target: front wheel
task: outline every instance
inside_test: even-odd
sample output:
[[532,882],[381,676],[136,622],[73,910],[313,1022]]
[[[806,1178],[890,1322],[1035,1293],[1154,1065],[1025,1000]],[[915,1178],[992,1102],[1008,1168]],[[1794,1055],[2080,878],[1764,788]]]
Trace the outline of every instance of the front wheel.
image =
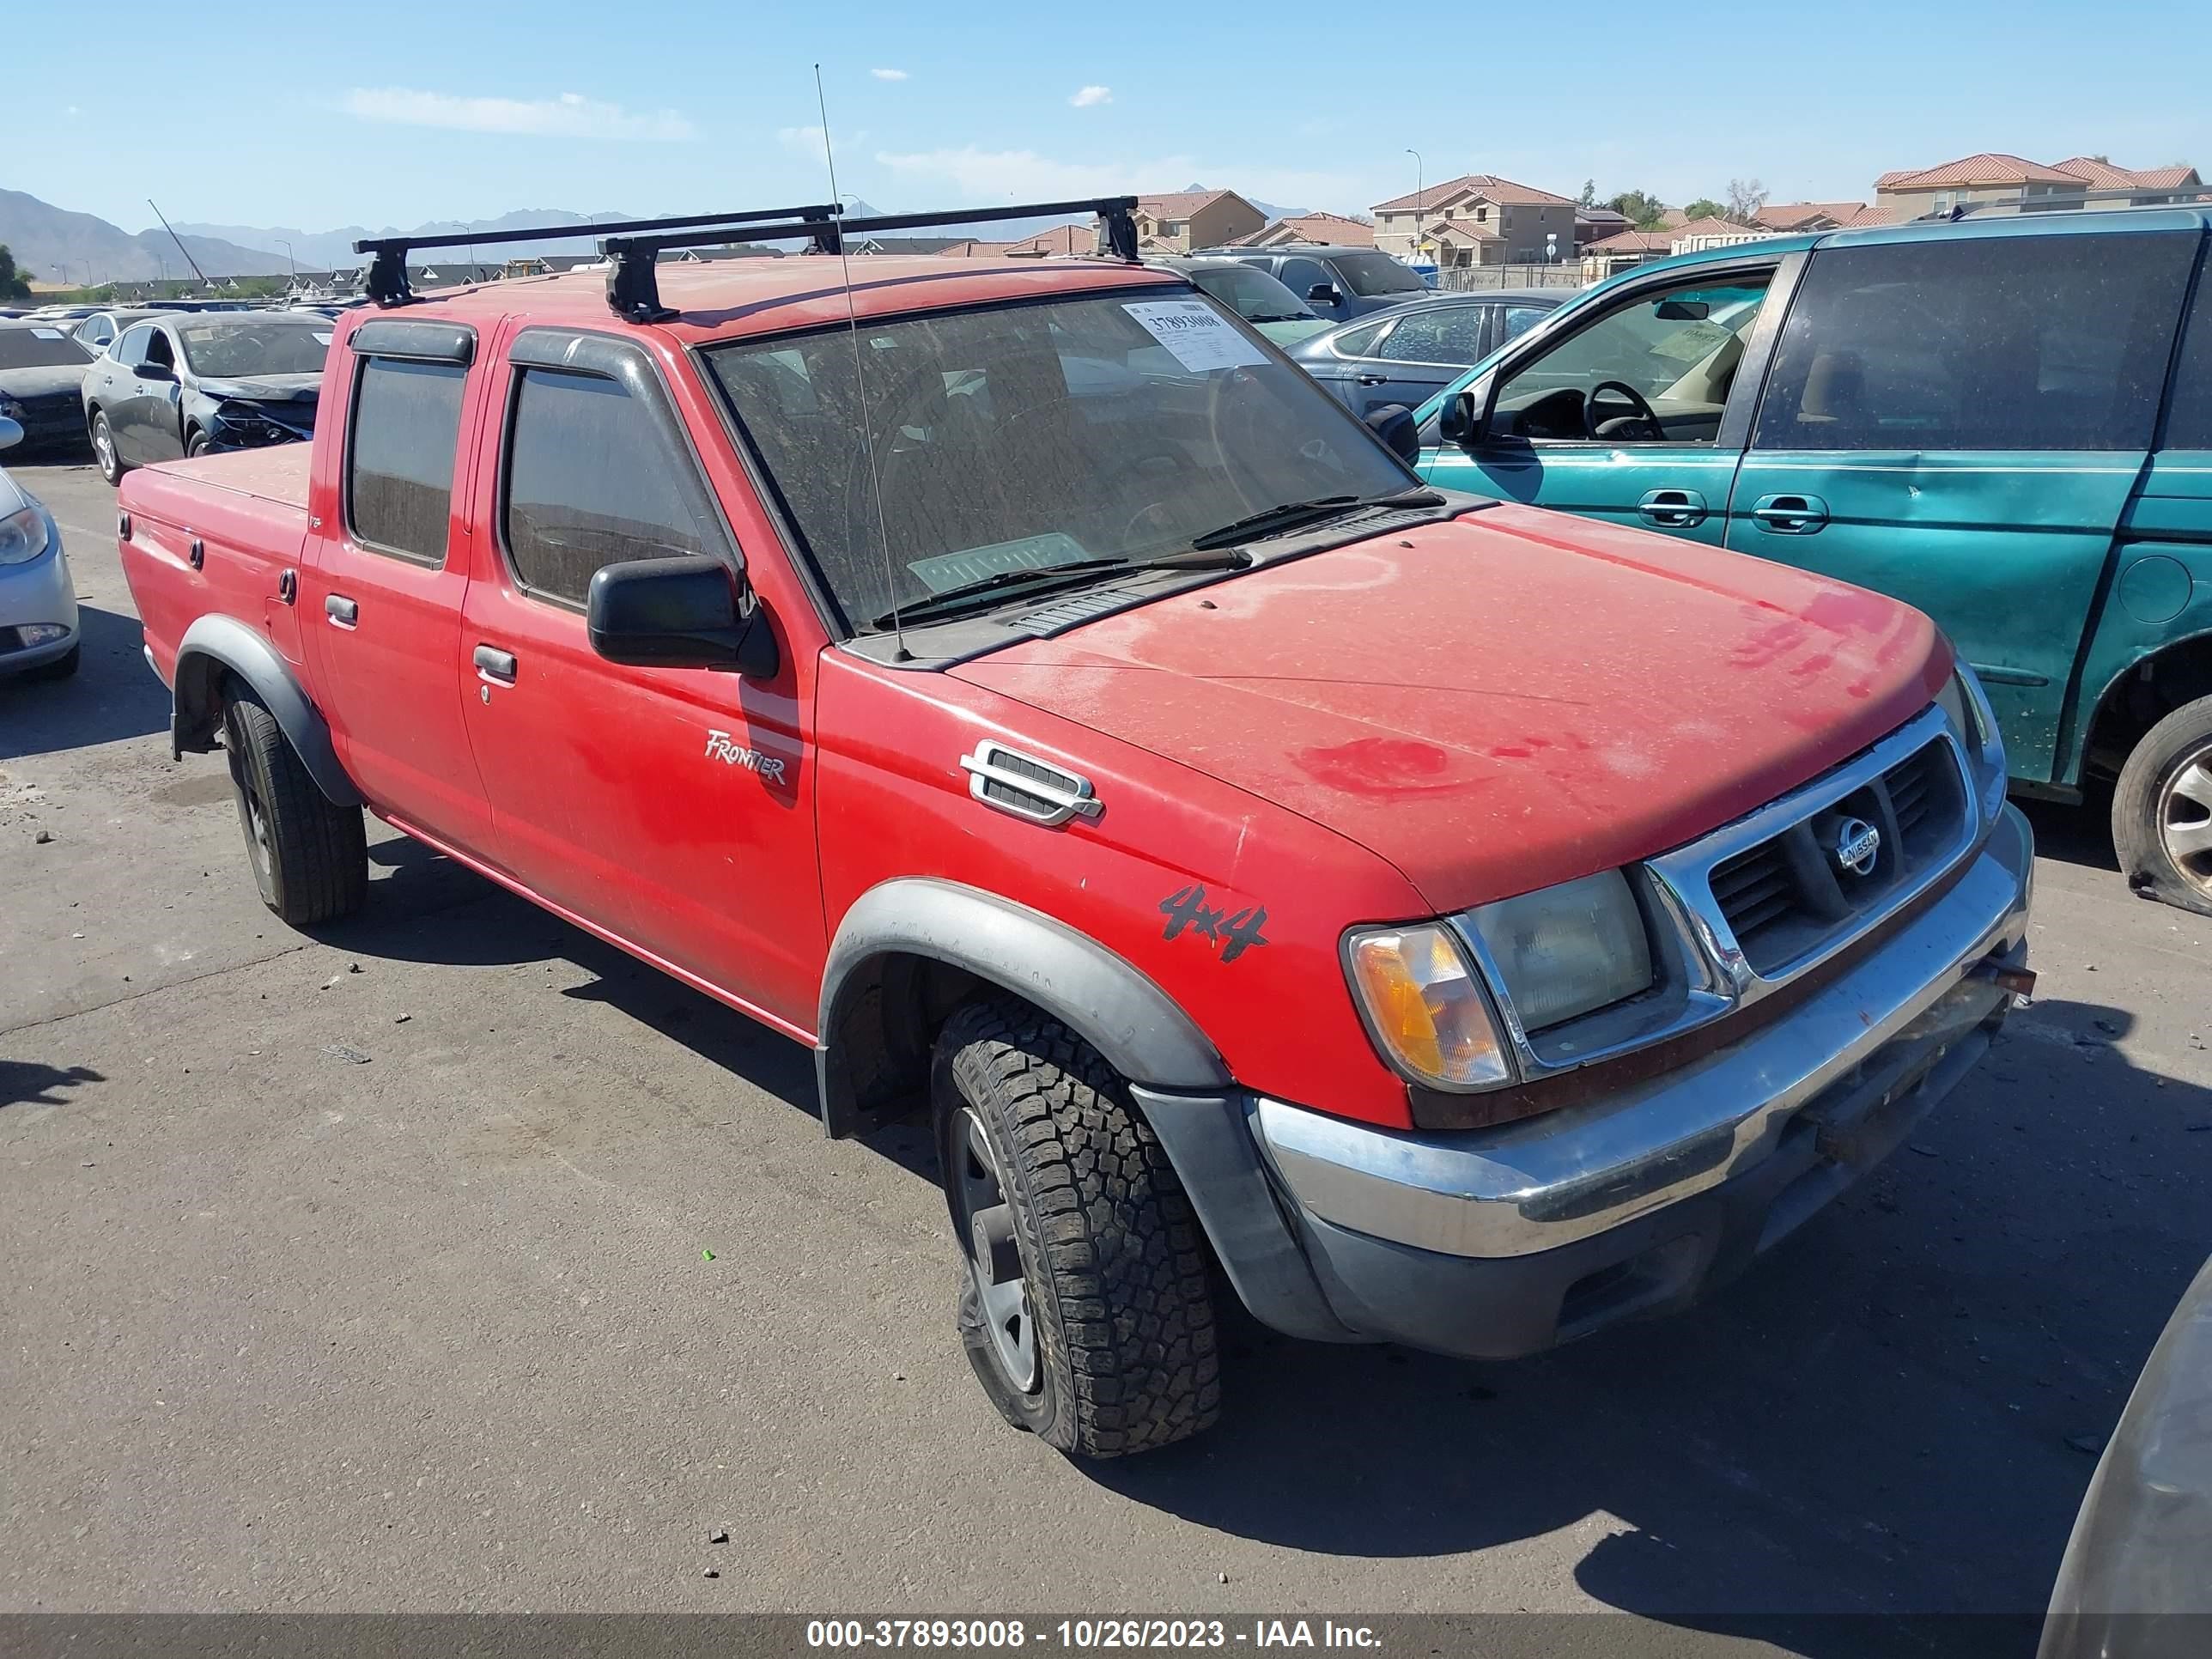
[[1206,1250],[1200,1225],[1158,1140],[1129,1103],[1125,1081],[1076,1033],[1034,1008],[1010,999],[971,1003],[951,1016],[938,1043],[932,1086],[938,1145],[951,1218],[964,1255],[958,1324],[981,1384],[1006,1419],[1066,1454],[1114,1457],[1164,1446],[1209,1427],[1219,1412],[1219,1379]]
[[120,460],[106,411],[95,410],[91,417],[90,439],[99,470],[105,479],[112,485],[119,483],[121,477],[130,468]]
[[188,433],[185,444],[185,453],[187,459],[197,459],[209,453],[210,441],[205,432],[195,429]]
[[2201,915],[2212,915],[2212,696],[2185,705],[2169,714],[2142,737],[2128,757],[2115,789],[2111,817],[2115,847],[2123,872],[2135,892]]

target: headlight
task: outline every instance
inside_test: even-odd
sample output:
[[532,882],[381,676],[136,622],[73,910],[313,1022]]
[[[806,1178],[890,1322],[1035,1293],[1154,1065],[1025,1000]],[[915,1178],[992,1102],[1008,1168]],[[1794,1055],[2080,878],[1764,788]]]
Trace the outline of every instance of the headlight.
[[1468,915],[1523,1030],[1539,1030],[1639,994],[1653,984],[1653,969],[1644,922],[1625,876],[1617,868],[1482,907]]
[[1346,966],[1352,987],[1379,1048],[1399,1068],[1419,1082],[1449,1089],[1482,1088],[1509,1081],[1512,1075],[1486,998],[1471,966],[1448,928],[1439,923],[1355,933],[1347,943]]
[[26,507],[0,520],[0,565],[21,564],[36,559],[46,550],[50,538],[44,517],[36,507]]
[[2007,779],[2007,767],[2002,739],[1992,708],[1977,676],[1969,665],[1960,659],[1953,678],[1936,700],[1962,738],[1982,790],[1984,817],[1993,817],[2001,805]]

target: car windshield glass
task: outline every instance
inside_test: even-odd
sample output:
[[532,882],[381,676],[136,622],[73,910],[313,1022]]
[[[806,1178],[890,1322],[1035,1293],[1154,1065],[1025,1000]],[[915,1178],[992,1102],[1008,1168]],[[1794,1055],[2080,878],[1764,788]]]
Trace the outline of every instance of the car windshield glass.
[[[1392,455],[1304,373],[1272,357],[1210,300],[1167,289],[972,311],[860,325],[857,343],[866,386],[857,384],[855,339],[844,329],[709,348],[705,355],[836,601],[856,627],[890,610],[1009,569],[1046,569],[1090,559],[1139,560],[1186,549],[1207,531],[1284,503],[1342,495],[1361,500],[1403,492],[1413,481]],[[862,407],[872,426],[875,487]]]
[[1246,265],[1194,270],[1188,273],[1197,286],[1251,322],[1307,319],[1315,313],[1282,283],[1266,272]]
[[42,325],[0,328],[0,369],[71,366],[90,362],[93,356],[80,343],[70,337],[67,327]]
[[1331,256],[1331,263],[1353,293],[1363,297],[1373,297],[1396,293],[1417,293],[1428,291],[1420,278],[1410,268],[1388,255],[1378,252],[1358,252]]
[[330,338],[328,329],[293,321],[269,322],[225,321],[183,325],[177,328],[189,367],[198,375],[218,378],[320,373]]

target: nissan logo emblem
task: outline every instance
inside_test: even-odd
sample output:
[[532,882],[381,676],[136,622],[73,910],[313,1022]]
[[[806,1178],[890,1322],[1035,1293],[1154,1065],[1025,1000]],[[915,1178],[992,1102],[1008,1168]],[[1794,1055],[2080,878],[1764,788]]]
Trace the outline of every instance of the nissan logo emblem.
[[1832,854],[1839,870],[1859,877],[1871,872],[1878,859],[1881,845],[1881,833],[1875,827],[1859,818],[1846,818],[1837,827]]

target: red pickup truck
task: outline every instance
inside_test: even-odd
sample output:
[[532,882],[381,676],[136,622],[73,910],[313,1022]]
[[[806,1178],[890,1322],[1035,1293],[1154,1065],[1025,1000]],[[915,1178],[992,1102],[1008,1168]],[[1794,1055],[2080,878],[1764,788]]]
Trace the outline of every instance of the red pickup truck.
[[261,895],[288,923],[331,923],[365,902],[363,810],[812,1049],[830,1134],[927,1111],[964,1272],[957,1319],[979,1379],[1008,1420],[1076,1455],[1113,1455],[1172,1443],[1218,1414],[1217,1298],[1296,1336],[1512,1358],[1687,1302],[1775,1243],[1887,1152],[1976,1060],[2023,988],[2032,847],[1980,689],[1919,612],[1825,578],[1676,540],[1420,485],[1392,416],[1364,425],[1187,280],[1109,258],[1015,262],[790,257],[651,268],[614,243],[618,270],[518,280],[349,314],[336,325],[313,443],[141,469],[121,483],[120,546],[155,667],[173,690],[175,750],[226,754]]

